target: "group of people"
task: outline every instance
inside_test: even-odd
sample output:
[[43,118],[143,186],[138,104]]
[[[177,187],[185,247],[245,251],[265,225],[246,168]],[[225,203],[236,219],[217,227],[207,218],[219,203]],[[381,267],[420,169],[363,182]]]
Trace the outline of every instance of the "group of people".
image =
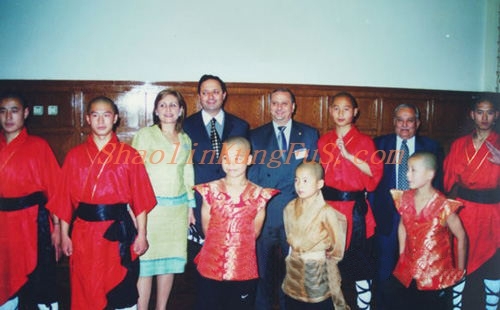
[[[92,129],[87,141],[69,151],[60,169],[46,141],[28,134],[24,123],[30,112],[24,98],[13,92],[0,96],[0,222],[0,276],[0,309],[58,309],[55,270],[62,253],[70,257],[71,309],[148,309],[154,278],[156,282],[156,309],[166,309],[175,275],[184,272],[187,261],[187,230],[191,224],[201,233],[204,243],[194,260],[197,268],[195,309],[272,309],[277,294],[280,309],[479,309],[497,309],[500,290],[499,259],[500,181],[500,137],[493,129],[500,112],[494,101],[482,98],[473,103],[470,115],[474,123],[474,132],[455,141],[446,159],[438,142],[416,134],[421,123],[417,106],[403,103],[394,109],[394,133],[373,139],[357,130],[355,123],[360,111],[355,97],[344,91],[332,97],[328,110],[335,128],[320,137],[317,129],[292,119],[297,105],[293,92],[287,88],[276,88],[270,95],[271,122],[251,130],[247,122],[223,110],[227,92],[225,83],[215,75],[202,75],[197,87],[201,110],[188,117],[183,94],[173,89],[162,90],[154,100],[153,125],[140,129],[130,146],[119,141],[114,131],[120,120],[116,104],[107,97],[97,97],[88,102],[85,118]],[[277,280],[276,263],[286,271]],[[270,165],[269,155],[281,164]]]

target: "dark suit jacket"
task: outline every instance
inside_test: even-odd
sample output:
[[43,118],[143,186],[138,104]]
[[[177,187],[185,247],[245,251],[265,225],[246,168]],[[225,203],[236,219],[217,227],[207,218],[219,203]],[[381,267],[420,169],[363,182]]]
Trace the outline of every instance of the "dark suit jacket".
[[302,148],[308,149],[308,153],[306,160],[311,161],[315,155],[317,149],[318,131],[314,128],[305,124],[293,121],[290,135],[289,148],[286,162],[282,161],[276,152],[275,157],[272,156],[273,152],[279,149],[275,131],[272,122],[255,129],[250,132],[250,139],[254,156],[253,160],[254,164],[250,167],[248,175],[249,179],[260,186],[278,189],[281,192],[271,199],[266,210],[266,218],[265,225],[279,226],[283,224],[283,210],[287,203],[296,197],[294,186],[295,169],[300,163],[304,161],[304,158],[297,158],[294,152]]
[[[219,179],[225,176],[225,174],[222,169],[221,165],[210,161],[210,156],[203,157],[203,151],[208,150],[212,150],[212,145],[202,117],[201,110],[185,119],[183,130],[188,134],[191,139],[193,146],[192,148],[194,152],[193,159],[195,178],[195,184],[204,183]],[[225,111],[223,133],[221,139],[223,141],[230,137],[237,136],[242,136],[248,138],[249,132],[249,126],[247,122]]]
[[[183,128],[190,138],[192,142],[194,172],[195,176],[195,184],[199,184],[208,182],[219,179],[225,176],[222,166],[215,161],[211,162],[211,155],[205,156],[202,154],[207,150],[212,150],[212,145],[204,123],[201,111],[190,116],[185,120]],[[242,136],[248,139],[249,131],[249,126],[247,122],[225,111],[223,132],[221,138],[222,142],[229,137],[238,136]],[[202,199],[200,195],[196,192],[196,200],[197,206],[194,211],[197,224],[198,231],[202,232],[201,227],[201,207]]]
[[[396,150],[396,134],[388,134],[374,139],[377,150],[384,151],[379,153],[380,157],[385,153],[384,164],[384,174],[378,186],[375,191],[369,194],[369,198],[376,221],[376,232],[386,235],[391,234],[393,220],[395,216],[399,218],[398,214],[391,196],[389,190],[396,188],[396,168],[394,156],[389,157],[391,150]],[[415,152],[424,151],[430,152],[436,155],[438,163],[438,169],[435,177],[433,181],[433,186],[442,192],[443,186],[443,174],[442,167],[444,158],[444,154],[442,149],[438,142],[426,137],[417,135],[415,138]]]

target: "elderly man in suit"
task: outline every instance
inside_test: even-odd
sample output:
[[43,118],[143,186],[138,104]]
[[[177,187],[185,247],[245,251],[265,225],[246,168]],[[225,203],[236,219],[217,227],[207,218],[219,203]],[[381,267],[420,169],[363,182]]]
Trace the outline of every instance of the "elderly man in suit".
[[[189,136],[192,142],[193,152],[193,159],[195,178],[195,184],[199,184],[209,182],[224,177],[225,174],[219,161],[219,156],[222,149],[222,142],[229,137],[238,136],[248,137],[249,131],[249,124],[245,121],[235,116],[224,111],[223,106],[227,96],[226,84],[217,76],[205,74],[200,78],[197,89],[200,103],[202,110],[189,116],[184,123],[184,130]],[[200,195],[196,193],[196,200],[197,206],[194,211],[196,222],[196,227],[202,235],[201,222],[201,209],[202,199]]]
[[[257,241],[257,253],[259,272],[260,277],[257,289],[256,309],[272,309],[272,295],[281,284],[284,274],[276,282],[272,275],[277,271],[270,269],[273,259],[278,259],[281,266],[278,270],[284,270],[284,257],[288,252],[288,246],[285,235],[283,219],[283,211],[288,202],[295,198],[294,181],[295,168],[303,161],[311,161],[315,155],[317,149],[318,131],[314,128],[302,123],[292,120],[296,105],[294,93],[286,88],[279,88],[271,92],[270,110],[273,121],[251,131],[250,139],[254,156],[253,160],[254,164],[249,169],[249,180],[261,186],[279,189],[280,193],[269,202],[266,211],[266,218],[261,234]],[[280,289],[280,309],[284,309],[284,295]],[[274,258],[276,247],[279,247],[281,254],[278,258]]]
[[375,288],[375,298],[378,309],[385,309],[390,302],[387,295],[387,284],[395,266],[399,255],[398,248],[397,231],[400,218],[392,200],[389,189],[408,189],[408,182],[406,177],[408,157],[419,151],[426,151],[435,154],[438,160],[438,169],[432,185],[442,191],[443,185],[443,179],[442,164],[444,157],[443,151],[438,142],[426,137],[415,135],[420,125],[420,114],[418,108],[411,104],[400,104],[395,108],[393,121],[394,127],[394,133],[378,137],[374,139],[377,148],[384,159],[384,174],[378,186],[374,192],[369,194],[370,201],[376,221],[375,242],[376,263]]

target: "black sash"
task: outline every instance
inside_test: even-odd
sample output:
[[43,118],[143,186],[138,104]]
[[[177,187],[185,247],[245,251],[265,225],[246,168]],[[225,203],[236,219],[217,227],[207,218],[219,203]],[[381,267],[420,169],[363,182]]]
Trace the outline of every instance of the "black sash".
[[347,192],[340,191],[332,187],[324,186],[322,191],[325,201],[354,201],[354,204],[352,212],[352,222],[351,241],[349,247],[344,254],[344,258],[348,257],[349,263],[345,258],[343,261],[343,267],[340,269],[342,273],[347,270],[351,270],[348,272],[355,280],[369,278],[373,275],[369,264],[367,263],[368,259],[371,255],[371,241],[366,239],[366,225],[365,218],[368,210],[368,206],[366,202],[366,198],[365,191]]
[[137,231],[132,220],[125,203],[109,204],[89,204],[81,202],[76,211],[76,216],[85,221],[93,222],[114,220],[114,221],[106,231],[103,237],[110,241],[119,241],[119,249],[122,265],[128,268],[131,262],[131,258],[130,247],[133,243],[137,235]]
[[489,204],[494,204],[500,202],[500,188],[484,190],[474,190],[470,189],[460,186],[458,186],[457,192],[457,196],[465,200],[478,203]]
[[330,201],[353,201],[364,200],[365,198],[365,191],[347,192],[340,191],[332,187],[324,186],[322,189],[322,193],[324,197],[325,200]]
[[22,197],[10,198],[0,198],[0,211],[15,211],[23,209],[37,205],[45,205],[47,200],[43,192],[35,192],[33,193]]

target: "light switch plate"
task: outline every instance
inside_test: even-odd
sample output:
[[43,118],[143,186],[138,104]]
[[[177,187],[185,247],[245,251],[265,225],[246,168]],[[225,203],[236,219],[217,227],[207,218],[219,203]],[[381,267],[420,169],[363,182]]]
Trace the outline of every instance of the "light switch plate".
[[33,115],[38,116],[42,116],[44,113],[44,107],[40,105],[37,105],[33,106]]
[[47,114],[50,115],[58,115],[58,106],[56,105],[49,105],[48,107]]

